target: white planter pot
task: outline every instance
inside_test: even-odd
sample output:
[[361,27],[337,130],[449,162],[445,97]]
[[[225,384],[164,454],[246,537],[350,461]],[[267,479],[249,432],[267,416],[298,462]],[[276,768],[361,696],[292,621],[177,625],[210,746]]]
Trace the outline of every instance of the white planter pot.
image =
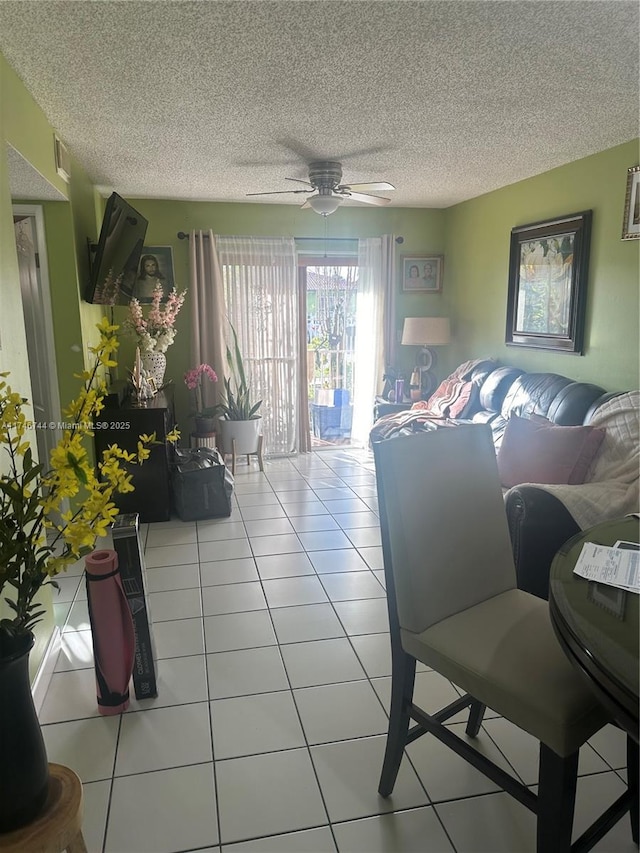
[[237,421],[227,420],[220,418],[218,434],[220,439],[219,443],[223,453],[231,454],[233,450],[233,442],[235,438],[235,453],[239,455],[256,453],[258,449],[258,441],[261,430],[261,417],[245,421]]

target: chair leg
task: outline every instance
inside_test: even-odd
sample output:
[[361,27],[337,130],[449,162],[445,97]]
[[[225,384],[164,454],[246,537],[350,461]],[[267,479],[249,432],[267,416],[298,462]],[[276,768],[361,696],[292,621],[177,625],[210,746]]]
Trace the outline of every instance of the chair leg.
[[472,738],[476,737],[480,729],[486,708],[486,705],[474,699],[470,707],[469,715],[466,730],[466,735]]
[[565,758],[561,757],[541,742],[540,749],[537,824],[537,853],[570,853],[577,781],[578,751]]
[[640,810],[639,791],[639,745],[627,734],[627,769],[628,789],[631,794],[631,799],[630,814],[632,838],[637,846],[639,842],[639,814]]
[[379,783],[378,792],[382,797],[388,797],[393,790],[405,747],[410,720],[409,708],[412,701],[415,677],[416,660],[401,649],[398,643],[398,650],[393,650],[391,704],[388,730],[384,760]]
[[232,475],[235,476],[236,453],[236,444],[235,439],[232,439]]

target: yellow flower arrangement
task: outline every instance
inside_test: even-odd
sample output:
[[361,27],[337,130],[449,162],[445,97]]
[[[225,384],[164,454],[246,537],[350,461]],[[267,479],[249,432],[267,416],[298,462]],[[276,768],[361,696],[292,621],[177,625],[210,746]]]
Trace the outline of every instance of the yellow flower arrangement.
[[[112,496],[135,490],[127,465],[144,463],[150,453],[149,446],[155,442],[155,434],[139,436],[136,453],[124,451],[115,444],[108,447],[97,461],[97,471],[87,451],[87,440],[93,436],[92,423],[102,409],[106,385],[100,378],[102,370],[117,366],[114,357],[118,347],[117,328],[105,318],[97,326],[100,336],[100,342],[90,349],[96,359],[93,368],[75,376],[83,382],[81,392],[64,413],[68,421],[58,443],[52,450],[47,472],[44,463],[35,463],[27,433],[33,427],[23,411],[29,402],[7,384],[7,373],[0,374],[0,445],[8,453],[8,469],[0,475],[0,591],[14,590],[5,600],[14,613],[13,618],[0,619],[0,637],[28,633],[45,613],[33,599],[44,583],[58,586],[53,578],[92,550],[97,537],[105,535],[118,512]],[[174,431],[168,438],[175,442],[180,433]],[[74,508],[66,509],[70,501]]]

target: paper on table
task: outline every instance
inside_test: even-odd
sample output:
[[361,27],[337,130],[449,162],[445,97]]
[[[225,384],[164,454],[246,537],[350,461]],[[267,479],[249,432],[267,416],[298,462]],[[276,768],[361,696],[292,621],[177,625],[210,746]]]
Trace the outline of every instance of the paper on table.
[[640,594],[640,553],[636,551],[599,545],[592,543],[585,543],[574,569],[574,573],[593,581],[631,591]]

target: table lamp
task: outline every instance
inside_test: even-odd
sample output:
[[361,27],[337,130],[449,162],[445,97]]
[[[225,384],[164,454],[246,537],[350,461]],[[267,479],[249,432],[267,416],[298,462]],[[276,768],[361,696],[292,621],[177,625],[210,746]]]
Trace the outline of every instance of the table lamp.
[[436,386],[437,382],[435,375],[430,371],[437,361],[437,356],[432,347],[444,345],[450,343],[450,318],[436,317],[405,317],[401,344],[421,347],[416,354],[416,365],[411,381],[411,386],[419,389],[416,399],[427,398],[432,393]]

